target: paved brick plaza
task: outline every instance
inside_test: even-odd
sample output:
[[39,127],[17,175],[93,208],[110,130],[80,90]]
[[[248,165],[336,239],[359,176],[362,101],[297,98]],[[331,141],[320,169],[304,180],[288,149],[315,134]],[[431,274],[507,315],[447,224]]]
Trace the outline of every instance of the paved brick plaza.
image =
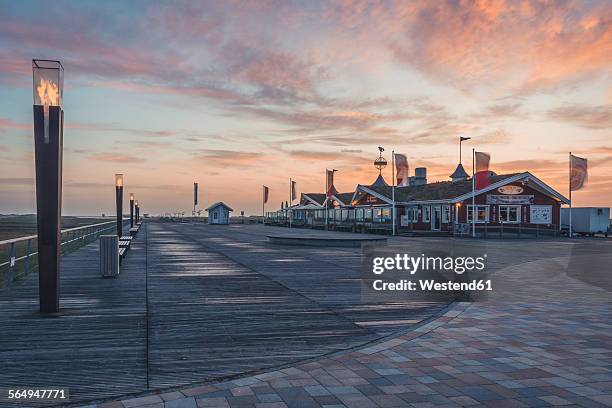
[[[270,408],[293,407],[398,407],[475,406],[508,407],[572,406],[595,407],[612,406],[612,297],[609,291],[583,282],[564,272],[574,257],[588,265],[587,260],[566,249],[572,243],[549,241],[512,241],[493,243],[499,254],[507,254],[505,260],[498,256],[506,290],[484,303],[457,303],[436,319],[376,343],[323,358],[226,382],[216,382],[123,400],[97,404],[98,408],[123,407],[251,407]],[[220,233],[218,243],[228,255],[237,247],[228,241],[231,232]],[[525,263],[518,265],[511,260],[516,251],[521,251]],[[407,238],[391,239],[391,245],[404,245]],[[610,264],[606,262],[592,263],[592,268]]]

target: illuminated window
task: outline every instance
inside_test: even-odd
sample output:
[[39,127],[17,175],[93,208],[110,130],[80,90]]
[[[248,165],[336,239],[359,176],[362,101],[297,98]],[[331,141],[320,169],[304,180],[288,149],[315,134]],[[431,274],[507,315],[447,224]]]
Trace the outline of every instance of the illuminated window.
[[520,219],[520,215],[521,205],[503,205],[499,207],[499,221],[507,223],[519,223],[521,218]]
[[[487,223],[489,220],[489,205],[476,205],[476,216],[475,223]],[[467,218],[468,222],[472,222],[472,205],[467,205]]]

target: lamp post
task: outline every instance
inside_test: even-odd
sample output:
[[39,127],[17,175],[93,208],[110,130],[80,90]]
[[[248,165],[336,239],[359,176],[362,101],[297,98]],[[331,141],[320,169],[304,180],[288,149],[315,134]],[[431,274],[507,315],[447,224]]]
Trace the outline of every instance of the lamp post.
[[41,60],[32,60],[33,78],[33,94],[34,98],[33,111],[35,150],[36,188],[39,277],[39,300],[41,313],[54,313],[59,311],[59,299],[60,289],[59,285],[60,269],[62,173],[63,123],[62,98],[63,94],[63,66],[59,61]]
[[122,214],[123,206],[123,174],[115,174],[116,199],[116,214],[117,230],[117,234],[121,239],[122,235],[123,212]]
[[132,193],[130,193],[130,228],[133,228],[134,226],[134,194]]
[[136,223],[139,223],[140,219],[139,208],[139,204],[137,200],[135,202],[136,221]]

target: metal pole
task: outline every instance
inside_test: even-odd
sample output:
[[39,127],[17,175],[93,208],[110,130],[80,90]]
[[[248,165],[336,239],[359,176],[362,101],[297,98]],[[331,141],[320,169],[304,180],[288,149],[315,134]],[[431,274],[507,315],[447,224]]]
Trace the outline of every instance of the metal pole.
[[117,234],[120,238],[121,237],[123,236],[122,223],[123,214],[122,213],[122,206],[123,190],[123,186],[116,186],[116,216],[117,230]]
[[569,232],[568,237],[572,238],[572,193],[571,178],[572,174],[571,157],[571,152],[569,152],[569,202]]
[[131,194],[130,197],[130,228],[133,228],[134,226],[134,201],[133,194]]
[[290,209],[292,205],[292,178],[290,178],[289,190],[289,194],[290,204],[288,210],[287,208],[287,213],[289,217],[289,228],[292,228],[292,214]]
[[328,169],[326,168],[325,178],[326,182],[325,197],[324,204],[325,202],[325,228],[327,231],[328,227],[328,211],[327,194],[329,189],[328,182]]
[[[59,311],[60,282],[61,232],[62,162],[63,138],[63,110],[58,106],[51,106],[33,105],[34,119],[36,183],[38,250],[39,290],[40,313],[54,313]],[[45,110],[48,110],[48,131],[45,135]]]
[[392,152],[392,207],[392,235],[395,236],[396,234],[396,217],[395,196],[395,174],[394,153],[394,149]]
[[473,166],[472,187],[472,235],[474,239],[475,237],[475,220],[476,216],[475,203],[475,150],[473,147]]

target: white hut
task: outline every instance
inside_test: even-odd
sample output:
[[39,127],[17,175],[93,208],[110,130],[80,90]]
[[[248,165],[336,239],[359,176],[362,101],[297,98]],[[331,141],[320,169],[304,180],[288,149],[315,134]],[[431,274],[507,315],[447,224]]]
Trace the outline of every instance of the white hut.
[[208,224],[222,224],[226,225],[229,224],[229,213],[234,210],[226,204],[222,202],[216,202],[206,209],[208,213]]

